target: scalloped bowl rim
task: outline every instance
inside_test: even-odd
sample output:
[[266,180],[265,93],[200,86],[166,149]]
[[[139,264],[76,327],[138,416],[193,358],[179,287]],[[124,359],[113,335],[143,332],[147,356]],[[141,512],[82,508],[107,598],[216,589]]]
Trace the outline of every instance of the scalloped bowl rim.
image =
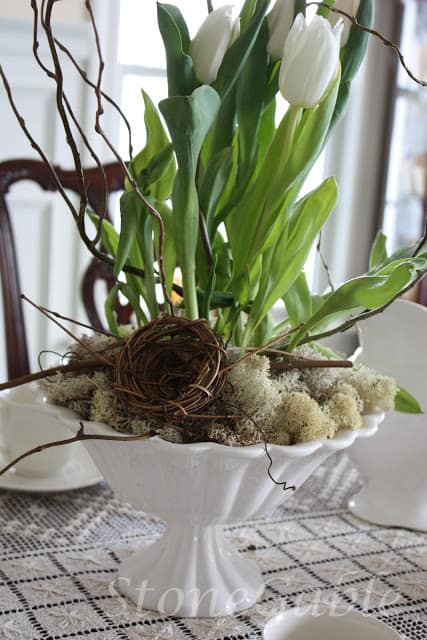
[[[279,452],[287,454],[290,458],[301,458],[312,454],[322,448],[331,451],[339,451],[352,445],[356,439],[372,437],[378,430],[378,425],[384,420],[385,412],[379,412],[365,415],[361,418],[374,418],[373,423],[356,430],[342,430],[331,439],[320,439],[292,445],[280,445],[267,443],[269,452]],[[193,455],[201,455],[207,452],[216,455],[222,455],[226,454],[231,457],[244,458],[255,458],[265,454],[265,444],[257,444],[238,447],[213,442],[191,443],[174,443],[163,439],[159,436],[153,436],[145,441],[157,450],[184,456]],[[117,431],[104,423],[80,419],[75,412],[67,408],[46,403],[46,407],[49,411],[53,408],[56,412],[59,419],[75,432],[76,422],[81,423],[92,428],[97,431],[101,430],[105,434],[123,436],[127,435]],[[134,437],[130,433],[129,438]],[[142,438],[140,442],[145,442]]]

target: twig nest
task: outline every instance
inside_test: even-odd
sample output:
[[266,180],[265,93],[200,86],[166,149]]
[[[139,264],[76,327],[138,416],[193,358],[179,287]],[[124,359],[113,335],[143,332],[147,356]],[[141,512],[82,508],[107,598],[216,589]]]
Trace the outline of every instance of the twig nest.
[[182,422],[187,417],[196,418],[202,409],[218,398],[226,380],[225,365],[226,353],[223,341],[203,320],[190,320],[178,317],[163,316],[149,323],[132,334],[126,341],[117,358],[115,369],[115,390],[119,399],[128,412],[141,413],[175,424]]

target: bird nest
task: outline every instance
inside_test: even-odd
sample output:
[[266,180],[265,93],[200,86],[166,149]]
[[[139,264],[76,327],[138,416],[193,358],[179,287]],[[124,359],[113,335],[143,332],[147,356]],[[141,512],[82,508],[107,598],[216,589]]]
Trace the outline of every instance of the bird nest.
[[218,397],[226,381],[225,363],[226,353],[223,341],[203,320],[189,320],[185,318],[164,316],[154,320],[132,334],[125,342],[117,358],[115,365],[115,391],[119,400],[128,413],[149,415],[169,423],[180,423],[187,417],[199,417],[201,411]]

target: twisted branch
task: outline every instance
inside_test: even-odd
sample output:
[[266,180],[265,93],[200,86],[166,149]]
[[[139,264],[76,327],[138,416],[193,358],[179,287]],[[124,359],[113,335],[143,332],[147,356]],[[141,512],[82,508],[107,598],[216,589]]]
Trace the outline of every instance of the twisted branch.
[[0,469],[0,477],[12,468],[18,463],[24,459],[36,453],[41,453],[41,452],[51,448],[90,440],[130,442],[147,439],[150,435],[154,435],[154,432],[146,435],[128,436],[89,435],[84,433],[84,427],[83,422],[80,422],[80,428],[77,434],[72,437],[36,446],[20,455]]
[[158,250],[158,258],[160,281],[163,293],[164,299],[169,308],[170,314],[174,315],[173,305],[168,293],[164,265],[164,258],[163,253],[165,232],[163,220],[160,214],[150,202],[144,196],[140,190],[128,167],[114,146],[105,133],[101,125],[101,117],[103,113],[102,98],[100,91],[102,76],[104,65],[100,43],[99,33],[96,25],[90,0],[86,0],[85,5],[89,14],[90,21],[95,39],[97,53],[99,64],[99,70],[95,93],[98,105],[96,115],[95,131],[99,134],[115,157],[120,164],[134,192],[151,216],[155,218],[159,227]]

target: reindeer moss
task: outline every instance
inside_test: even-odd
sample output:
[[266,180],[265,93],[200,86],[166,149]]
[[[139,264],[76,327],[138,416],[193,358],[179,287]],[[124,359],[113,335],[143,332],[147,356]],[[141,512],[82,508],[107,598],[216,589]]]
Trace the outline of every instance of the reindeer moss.
[[[286,445],[333,437],[340,430],[361,428],[362,414],[393,409],[396,384],[393,379],[379,374],[364,366],[352,369],[292,369],[278,375],[271,373],[269,357],[262,355],[254,355],[229,370],[228,381],[220,397],[205,410],[212,415],[212,420],[192,420],[188,424],[188,432],[184,433],[182,428],[158,423],[146,415],[128,415],[125,409],[118,401],[114,389],[112,369],[66,373],[44,380],[41,384],[49,402],[72,408],[82,419],[106,423],[119,432],[148,436],[156,433],[167,440],[178,443],[191,441],[210,440],[232,446],[242,446],[265,442]],[[85,344],[113,361],[117,353],[117,342],[107,337],[83,337]],[[73,356],[81,358],[91,357],[81,344],[72,347]],[[299,355],[310,358],[321,358],[318,353],[304,347],[296,351]],[[229,415],[240,416],[235,420],[220,419]]]

